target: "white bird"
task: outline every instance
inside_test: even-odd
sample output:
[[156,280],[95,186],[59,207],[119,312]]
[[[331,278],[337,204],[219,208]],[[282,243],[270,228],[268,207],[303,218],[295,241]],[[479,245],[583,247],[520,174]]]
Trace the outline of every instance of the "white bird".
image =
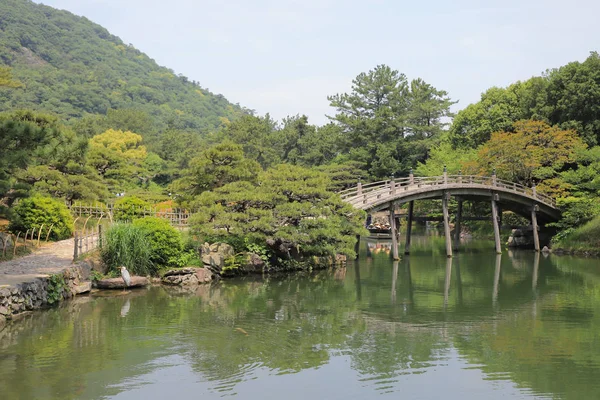
[[125,267],[123,265],[121,268],[120,266],[121,275],[126,287],[129,287],[131,284],[131,277],[129,273]]

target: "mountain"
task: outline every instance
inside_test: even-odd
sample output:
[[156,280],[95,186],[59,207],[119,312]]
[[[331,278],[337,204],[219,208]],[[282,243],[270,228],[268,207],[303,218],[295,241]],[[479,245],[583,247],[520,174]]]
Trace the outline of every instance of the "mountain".
[[65,119],[79,118],[89,114],[106,114],[109,109],[133,109],[144,112],[151,117],[159,131],[168,125],[183,129],[207,131],[219,126],[226,120],[234,119],[245,112],[240,106],[231,104],[222,95],[214,94],[203,88],[199,84],[158,65],[154,60],[86,18],[26,0],[0,0],[0,65],[11,66],[14,77],[24,83],[25,89],[0,89],[0,111],[23,108],[52,112]]

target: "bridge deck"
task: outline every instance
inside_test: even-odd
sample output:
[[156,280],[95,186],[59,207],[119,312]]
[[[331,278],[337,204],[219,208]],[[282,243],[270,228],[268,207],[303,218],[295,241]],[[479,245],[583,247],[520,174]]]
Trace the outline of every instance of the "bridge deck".
[[399,178],[398,179],[375,182],[363,185],[358,185],[340,192],[341,197],[347,202],[360,209],[369,210],[376,208],[381,205],[394,201],[401,202],[420,193],[436,192],[446,190],[452,191],[461,190],[463,194],[468,194],[471,189],[474,196],[481,195],[482,191],[489,193],[507,193],[528,200],[533,204],[543,205],[552,210],[558,211],[555,200],[549,196],[536,192],[536,188],[530,188],[522,185],[492,177],[465,175],[450,175],[448,176]]

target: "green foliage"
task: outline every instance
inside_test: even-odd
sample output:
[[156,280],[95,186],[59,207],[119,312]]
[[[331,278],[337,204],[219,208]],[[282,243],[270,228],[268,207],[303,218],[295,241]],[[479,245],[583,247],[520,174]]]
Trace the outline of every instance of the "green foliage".
[[[107,30],[85,18],[30,1],[18,0],[3,0],[0,4],[0,14],[3,18],[0,27],[0,65],[11,66],[14,78],[20,80],[28,90],[0,89],[0,108],[4,110],[19,108],[43,109],[65,118],[81,117],[91,114],[105,115],[109,110],[132,110],[138,114],[127,113],[127,118],[109,115],[113,129],[130,129],[134,121],[136,128],[150,129],[154,125],[159,130],[165,129],[169,122],[181,129],[207,130],[217,128],[227,121],[235,119],[244,112],[239,106],[231,104],[221,95],[216,95],[203,88],[199,84],[158,65],[150,57],[111,34]],[[152,117],[145,121],[140,113]],[[145,135],[148,131],[138,131]]]
[[48,280],[47,295],[47,301],[49,304],[53,304],[63,299],[63,293],[65,289],[66,285],[65,279],[63,274],[54,274],[49,276]]
[[104,275],[98,271],[92,270],[90,273],[90,279],[92,282],[102,280],[104,277]]
[[101,250],[101,257],[103,262],[108,268],[110,272],[117,273],[120,266],[125,266],[133,275],[156,275],[158,267],[152,263],[152,244],[147,232],[144,228],[130,224],[115,224],[108,229],[105,236],[106,239]]
[[45,229],[49,229],[52,225],[52,230],[50,236],[51,240],[60,240],[70,237],[73,233],[73,219],[68,209],[64,203],[58,200],[47,197],[37,196],[21,199],[11,211],[9,229],[14,232],[24,232],[34,228],[39,229],[43,224]]
[[553,238],[553,247],[573,251],[592,251],[597,253],[600,248],[600,217],[596,209],[596,216],[583,225],[576,227],[570,227],[561,232]]
[[469,148],[474,148],[486,142],[491,136],[492,132],[505,131],[510,131],[513,123],[520,119],[526,119],[527,115],[519,109],[517,95],[519,84],[515,84],[506,89],[494,87],[489,89],[481,95],[481,101],[468,106],[457,114],[449,131],[449,137],[454,147]]
[[151,249],[151,261],[154,265],[161,266],[185,266],[189,259],[182,257],[183,245],[183,241],[181,235],[167,220],[154,217],[144,217],[133,222],[133,226],[141,228],[146,233]]
[[36,193],[62,198],[68,201],[81,199],[96,200],[107,195],[105,187],[94,170],[87,165],[86,155],[88,147],[87,140],[79,137],[59,123],[55,116],[24,110],[0,115],[0,197],[5,197],[4,202],[10,205],[15,198],[27,195],[32,189]]
[[257,184],[246,182],[237,182],[226,185],[211,192],[204,192],[199,198],[195,208],[199,209],[198,213],[192,217],[191,226],[194,232],[202,238],[211,237],[225,241],[231,237],[248,239],[252,243],[267,247],[277,256],[283,259],[302,258],[313,256],[333,256],[338,253],[354,255],[353,247],[356,235],[363,233],[363,226],[364,213],[354,209],[343,201],[336,195],[326,190],[330,182],[325,175],[319,172],[284,164],[265,171],[259,175]]
[[356,185],[359,179],[367,181],[369,176],[365,168],[366,164],[358,161],[346,161],[346,162],[324,165],[317,168],[320,171],[325,173],[329,178],[330,182],[328,185],[328,191],[336,192]]
[[464,165],[473,161],[476,156],[476,151],[472,149],[453,148],[450,142],[446,140],[442,140],[439,146],[432,148],[429,153],[429,157],[425,163],[419,163],[415,171],[415,175],[422,176],[440,176],[443,172],[445,166],[449,174],[456,174],[464,169]]
[[266,168],[281,161],[281,160],[276,148],[276,139],[274,135],[276,127],[276,123],[268,114],[264,117],[249,115],[243,116],[237,120],[225,125],[222,134],[224,138],[242,146],[243,150],[245,156],[259,163],[261,167]]
[[114,220],[119,221],[126,221],[131,222],[136,219],[141,218],[145,216],[145,210],[149,210],[151,206],[149,203],[137,197],[133,196],[127,196],[121,198],[115,202],[113,216]]
[[562,218],[559,222],[552,224],[562,230],[565,230],[578,227],[588,222],[600,214],[600,204],[596,198],[568,197],[564,198],[559,198],[556,203],[561,211]]
[[561,171],[576,161],[578,156],[587,147],[573,130],[563,130],[557,127],[552,127],[543,122],[530,120],[518,121],[513,125],[514,132],[493,132],[491,139],[478,149],[476,160],[473,162],[476,172],[490,175],[495,168],[497,173],[500,178],[530,186],[534,183],[538,182],[538,190],[552,195],[565,195],[567,188],[558,178]]
[[229,141],[225,141],[202,152],[195,158],[191,160],[189,169],[184,172],[184,177],[174,183],[173,187],[177,194],[186,196],[184,200],[205,191],[214,189],[222,186],[228,183],[239,181],[247,181],[254,182],[260,170],[260,166],[256,161],[245,158],[244,153],[241,146]]
[[495,131],[510,131],[513,123],[519,120],[529,119],[542,120],[565,129],[574,129],[589,146],[600,144],[600,108],[596,105],[600,103],[600,55],[595,51],[583,62],[572,62],[562,67],[550,70],[541,77],[534,77],[524,82],[517,82],[506,88],[491,88],[483,93],[479,102],[468,106],[457,114],[450,129],[450,137],[454,146],[473,148],[485,143]]
[[273,252],[264,244],[251,242],[248,238],[244,238],[245,247],[248,252],[253,253],[259,256],[268,268]]
[[[142,136],[128,131],[124,132],[110,129],[105,132],[90,139],[89,144],[90,148],[88,158],[89,165],[95,169],[99,175],[103,177],[108,185],[110,190],[120,192],[127,188],[132,187],[131,182],[140,183],[145,182],[149,176],[145,162],[148,156],[145,146],[141,145],[142,140]],[[157,162],[156,157],[153,156],[155,164]]]
[[409,84],[406,76],[384,65],[380,65],[367,73],[361,73],[354,79],[351,93],[337,94],[327,98],[338,113],[330,118],[339,125],[342,131],[340,147],[343,153],[347,153],[349,159],[366,163],[369,173],[376,178],[386,178],[393,174],[405,174],[420,161],[424,161],[428,150],[442,131],[445,124],[442,119],[451,116],[449,108],[453,103],[448,97],[446,92],[434,88],[420,79],[414,80]]
[[11,69],[6,67],[0,67],[0,87],[11,88],[19,88],[23,86],[22,83],[13,79]]

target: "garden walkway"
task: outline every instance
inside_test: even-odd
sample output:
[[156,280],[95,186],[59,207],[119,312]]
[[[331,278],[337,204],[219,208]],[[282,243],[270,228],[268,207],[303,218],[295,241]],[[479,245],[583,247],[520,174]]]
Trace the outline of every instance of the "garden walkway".
[[74,243],[73,238],[43,245],[32,253],[32,254],[9,261],[0,262],[0,287],[14,286],[21,283],[31,281],[38,277],[42,277],[61,272],[72,264]]

